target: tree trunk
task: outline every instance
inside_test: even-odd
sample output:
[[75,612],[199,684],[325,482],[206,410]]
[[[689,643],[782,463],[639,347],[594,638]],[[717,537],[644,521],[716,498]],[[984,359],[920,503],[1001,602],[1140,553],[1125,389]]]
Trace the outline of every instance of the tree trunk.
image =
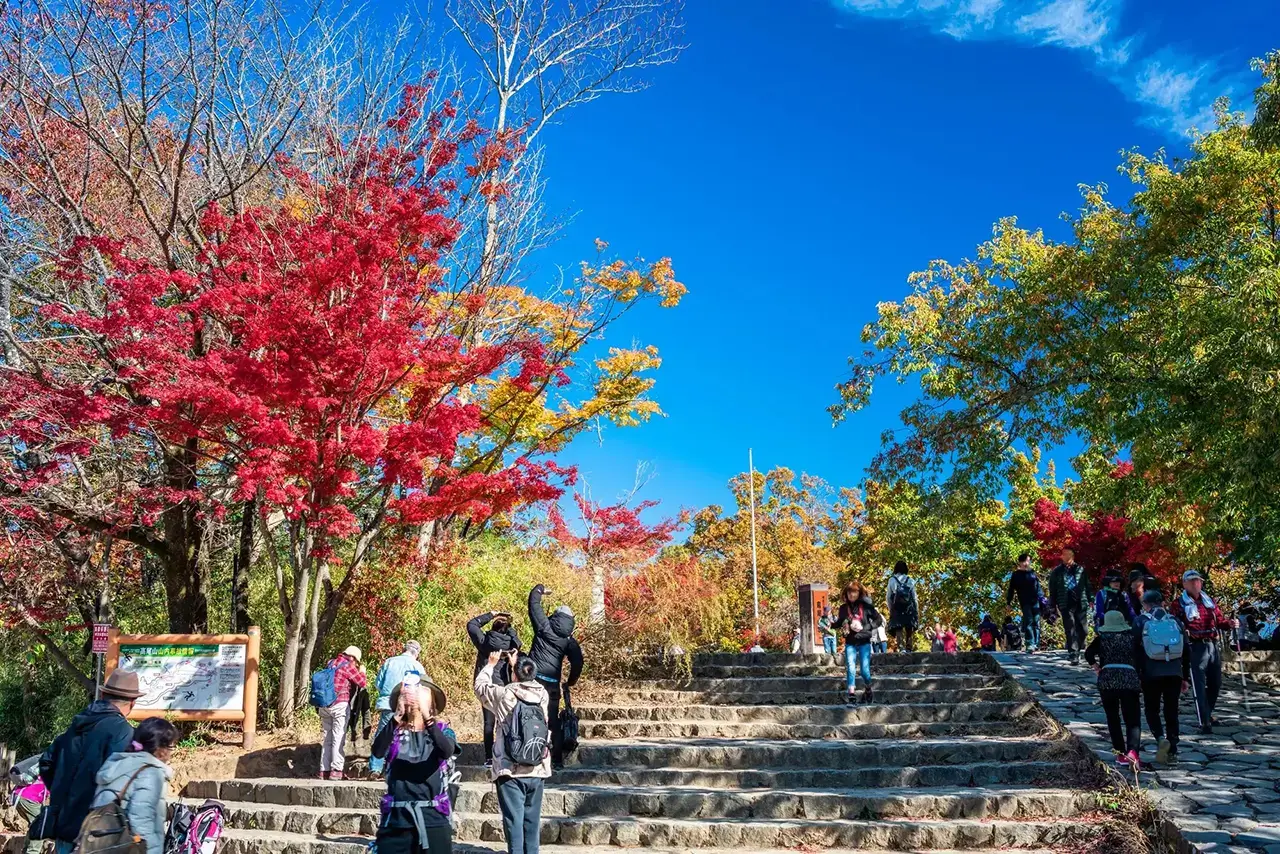
[[253,558],[253,533],[256,508],[254,499],[249,499],[243,503],[238,551],[233,560],[233,569],[231,613],[231,632],[243,634],[247,632],[250,626],[249,607],[249,579]]
[[590,625],[598,625],[603,623],[605,619],[605,598],[606,568],[602,565],[592,567],[592,582],[589,621]]
[[292,724],[301,701],[298,695],[298,687],[301,683],[299,672],[301,662],[303,629],[307,618],[306,599],[310,586],[310,550],[300,541],[298,529],[301,523],[291,522],[294,529],[291,535],[290,559],[293,572],[292,608],[285,626],[286,631],[285,644],[279,680],[277,711],[281,725],[287,726]]
[[[204,633],[208,631],[208,595],[210,580],[209,568],[199,558],[203,539],[202,525],[198,516],[198,509],[191,501],[180,501],[162,513],[165,536],[164,570],[170,632],[176,633]],[[178,452],[167,451],[164,458],[165,483],[172,490],[183,492],[196,488],[196,442],[192,438]]]
[[[319,635],[319,606],[323,582],[327,575],[327,563],[321,565],[317,571],[315,581],[310,592],[310,601],[305,611],[307,618],[304,640],[299,656],[299,665],[297,674],[298,692],[299,696],[309,694],[309,679],[311,670],[315,663],[314,659]],[[303,612],[303,609],[295,607],[295,612]]]

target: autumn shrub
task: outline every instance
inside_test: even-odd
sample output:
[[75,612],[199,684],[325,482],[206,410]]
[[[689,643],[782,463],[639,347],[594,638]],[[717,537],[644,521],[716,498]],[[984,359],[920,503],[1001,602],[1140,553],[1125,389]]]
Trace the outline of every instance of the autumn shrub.
[[725,594],[718,572],[694,556],[663,557],[636,571],[612,580],[606,589],[606,619],[616,627],[625,646],[641,652],[662,652],[676,648],[687,651],[724,647],[726,637],[731,636],[733,623],[731,598]]

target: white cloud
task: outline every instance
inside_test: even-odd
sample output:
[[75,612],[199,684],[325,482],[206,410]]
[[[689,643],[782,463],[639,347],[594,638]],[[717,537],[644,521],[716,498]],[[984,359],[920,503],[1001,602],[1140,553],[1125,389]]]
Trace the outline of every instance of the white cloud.
[[1119,33],[1123,0],[831,0],[837,7],[853,15],[921,22],[934,32],[959,40],[1005,40],[1066,50],[1081,55],[1089,68],[1108,79],[1130,99],[1147,110],[1146,121],[1174,132],[1185,132],[1192,124],[1205,128],[1212,119],[1212,102],[1219,96],[1233,92],[1232,81],[1223,78],[1210,60],[1196,60],[1162,49],[1144,51],[1141,35]]
[[1105,4],[1086,0],[1055,0],[1044,6],[1019,18],[1015,25],[1018,32],[1032,35],[1040,43],[1079,49],[1100,50],[1111,28],[1110,14]]

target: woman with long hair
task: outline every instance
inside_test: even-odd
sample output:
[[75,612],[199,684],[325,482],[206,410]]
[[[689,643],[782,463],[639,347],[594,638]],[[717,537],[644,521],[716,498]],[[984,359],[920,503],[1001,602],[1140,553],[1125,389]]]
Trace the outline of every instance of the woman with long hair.
[[858,701],[856,691],[856,675],[860,673],[864,684],[863,703],[871,703],[873,699],[871,684],[871,664],[872,640],[876,628],[883,623],[883,619],[876,609],[868,592],[860,582],[852,581],[845,586],[836,623],[837,628],[844,630],[847,692],[846,703],[855,705]]
[[378,854],[452,854],[451,802],[448,787],[448,762],[457,748],[455,734],[439,716],[444,711],[446,700],[443,690],[428,679],[411,674],[391,692],[390,701],[394,714],[391,724],[380,730],[371,750],[374,756],[387,761],[387,794],[383,800],[383,817],[377,832]]

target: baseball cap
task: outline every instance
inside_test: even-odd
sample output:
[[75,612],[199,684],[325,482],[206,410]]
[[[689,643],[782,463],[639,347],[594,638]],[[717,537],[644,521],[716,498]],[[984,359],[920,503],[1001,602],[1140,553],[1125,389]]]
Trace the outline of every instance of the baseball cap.
[[1185,572],[1182,577],[1182,581],[1185,582],[1189,580],[1203,580],[1203,577],[1196,569],[1192,569]]

